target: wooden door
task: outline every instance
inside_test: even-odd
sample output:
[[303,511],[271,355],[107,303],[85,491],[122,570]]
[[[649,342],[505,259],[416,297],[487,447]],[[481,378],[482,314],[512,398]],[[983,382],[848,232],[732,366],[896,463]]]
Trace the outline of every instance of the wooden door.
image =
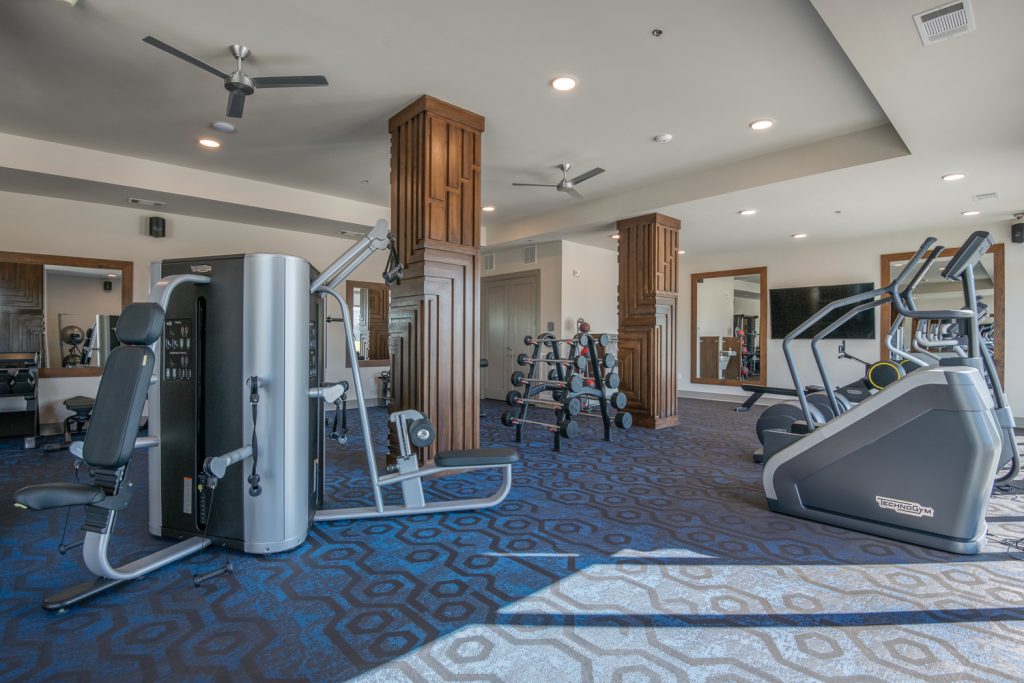
[[37,352],[41,354],[43,350],[44,319],[43,300],[43,265],[6,262],[0,262],[0,352]]

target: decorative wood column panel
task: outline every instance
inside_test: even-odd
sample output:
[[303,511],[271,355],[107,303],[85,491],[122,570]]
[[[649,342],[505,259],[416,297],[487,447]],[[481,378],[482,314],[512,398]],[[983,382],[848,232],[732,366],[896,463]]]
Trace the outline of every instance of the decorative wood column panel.
[[43,352],[44,311],[43,309],[44,269],[41,264],[30,264],[4,261],[0,263],[0,352]]
[[620,390],[626,393],[629,403],[628,408],[638,426],[659,429],[677,424],[677,353],[678,253],[680,220],[655,213],[619,221],[619,342]]
[[481,190],[480,178],[483,117],[425,94],[389,120],[392,141],[391,168],[392,228],[406,273],[401,285],[392,288],[390,323],[394,410],[415,409],[427,414],[437,429],[437,441],[424,455],[429,461],[437,451],[479,447],[479,266]]

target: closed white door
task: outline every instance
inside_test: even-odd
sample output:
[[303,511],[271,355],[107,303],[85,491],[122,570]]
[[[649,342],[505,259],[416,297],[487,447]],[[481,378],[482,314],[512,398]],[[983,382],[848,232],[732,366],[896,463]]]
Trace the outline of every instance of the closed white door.
[[508,392],[513,388],[510,382],[511,374],[516,370],[527,371],[516,363],[517,354],[531,352],[533,348],[523,345],[523,338],[528,335],[536,336],[539,332],[539,274],[535,271],[530,273],[484,278],[481,285],[482,339],[481,357],[488,359],[488,367],[481,370],[481,395],[485,398],[503,400]]

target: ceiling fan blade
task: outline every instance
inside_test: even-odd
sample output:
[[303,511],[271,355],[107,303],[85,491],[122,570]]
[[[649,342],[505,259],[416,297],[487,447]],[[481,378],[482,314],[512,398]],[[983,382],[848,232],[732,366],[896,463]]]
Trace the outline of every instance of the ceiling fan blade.
[[328,85],[327,79],[321,75],[314,75],[312,76],[290,76],[268,77],[257,77],[252,79],[255,87],[260,88],[299,87],[308,86],[324,86]]
[[178,49],[152,36],[146,36],[142,41],[181,59],[224,79],[229,78],[227,74],[201,60]]
[[242,116],[246,96],[240,91],[232,91],[229,96],[226,114],[228,117],[241,118]]
[[576,199],[584,199],[583,195],[579,193],[575,188],[569,188],[571,189],[565,190],[565,192]]
[[605,172],[605,169],[598,167],[596,167],[570,180],[571,183],[576,184],[580,183],[604,172]]
[[523,183],[517,183],[515,182],[511,184],[514,186],[520,186],[543,187],[557,187],[557,184],[545,184]]

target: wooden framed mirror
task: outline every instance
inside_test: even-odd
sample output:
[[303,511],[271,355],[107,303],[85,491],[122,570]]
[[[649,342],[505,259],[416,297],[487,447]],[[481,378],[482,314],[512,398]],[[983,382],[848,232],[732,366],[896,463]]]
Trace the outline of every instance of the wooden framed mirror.
[[[362,367],[390,366],[389,332],[390,289],[382,282],[346,281],[346,300],[352,312],[353,330],[357,340],[357,351]],[[346,367],[351,367],[351,361],[346,353]]]
[[768,311],[767,267],[757,267],[691,274],[691,344],[690,362],[692,383],[737,386],[747,384],[765,386],[767,378],[767,347],[764,334]]
[[40,358],[39,378],[101,376],[104,358],[117,344],[114,329],[118,315],[133,299],[133,263],[129,261],[0,251],[0,288],[5,294],[0,304],[0,352],[36,352]]
[[[975,268],[977,293],[988,312],[979,322],[992,347],[994,359],[1001,381],[1005,382],[1005,298],[1004,283],[1005,279],[1004,244],[1000,243],[992,247]],[[958,309],[964,306],[963,292],[959,282],[950,282],[941,277],[940,272],[956,252],[958,248],[947,248],[941,254],[915,292],[914,299],[920,309]],[[896,276],[914,254],[913,252],[882,254],[880,280],[882,286],[888,285]],[[889,305],[881,306],[880,358],[888,358],[890,354],[886,344],[886,336],[896,316],[895,310]],[[917,330],[917,324],[906,320],[901,345],[903,350],[912,352],[912,341]]]

